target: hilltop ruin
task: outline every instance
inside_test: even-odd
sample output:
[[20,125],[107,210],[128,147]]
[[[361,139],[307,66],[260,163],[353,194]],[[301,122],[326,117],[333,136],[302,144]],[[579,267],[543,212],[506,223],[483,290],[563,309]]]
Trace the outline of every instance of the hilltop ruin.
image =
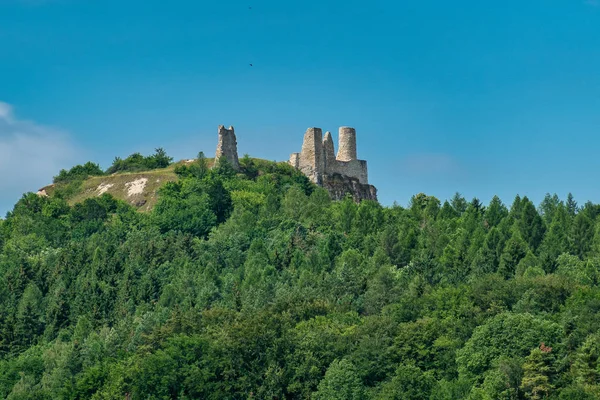
[[[355,201],[368,200],[377,200],[377,189],[368,183],[367,161],[357,159],[356,130],[351,127],[339,127],[339,149],[336,157],[333,140],[330,131],[323,137],[321,128],[308,128],[305,134],[301,152],[291,154],[289,163],[302,172],[314,183],[328,190],[332,199],[341,200],[349,193]],[[237,149],[237,141],[232,125],[227,129],[221,124],[218,128],[218,140],[215,161],[224,156],[235,169],[239,169],[239,163]]]
[[347,194],[351,194],[356,201],[365,200],[377,200],[376,188],[368,183],[367,161],[359,160],[357,156],[356,131],[353,127],[339,127],[339,149],[336,157],[335,155],[333,140],[330,132],[326,132],[324,137],[320,128],[307,128],[302,146],[301,152],[291,154],[289,163],[304,173],[314,183],[327,189],[334,200],[340,200]]
[[239,162],[237,148],[237,140],[235,134],[234,129],[231,125],[227,130],[223,125],[219,125],[218,130],[218,142],[215,157],[215,163],[219,158],[223,157],[232,165],[234,169],[239,170]]

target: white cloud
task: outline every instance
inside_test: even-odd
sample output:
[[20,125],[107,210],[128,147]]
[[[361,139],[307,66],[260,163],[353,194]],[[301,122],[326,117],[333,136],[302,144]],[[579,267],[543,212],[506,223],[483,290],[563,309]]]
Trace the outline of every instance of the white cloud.
[[0,119],[2,119],[7,120],[12,119],[12,108],[9,104],[1,102],[0,103]]
[[58,173],[60,169],[71,167],[77,156],[77,151],[66,132],[31,121],[23,120],[16,116],[11,105],[0,101],[0,216],[4,215],[25,192],[36,191],[41,187],[51,183],[52,177]]

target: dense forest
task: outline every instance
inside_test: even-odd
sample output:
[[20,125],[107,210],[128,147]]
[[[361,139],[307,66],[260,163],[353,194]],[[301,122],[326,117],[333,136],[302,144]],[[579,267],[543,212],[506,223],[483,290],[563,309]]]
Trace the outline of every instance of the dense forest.
[[[452,399],[599,399],[600,395],[600,206],[549,195],[537,207],[527,198],[518,196],[506,206],[495,196],[488,205],[457,195],[445,202],[424,194],[415,195],[407,206],[384,207],[375,202],[330,201],[329,195],[287,164],[242,158],[240,172],[223,162],[210,169],[202,156],[195,163],[177,168],[180,179],[163,186],[155,209],[145,214],[107,194],[73,205],[59,192],[49,198],[26,193],[0,223],[0,397],[10,399]],[[116,159],[112,172],[164,165],[166,154],[151,158]],[[63,172],[56,182],[105,173],[91,163]]]

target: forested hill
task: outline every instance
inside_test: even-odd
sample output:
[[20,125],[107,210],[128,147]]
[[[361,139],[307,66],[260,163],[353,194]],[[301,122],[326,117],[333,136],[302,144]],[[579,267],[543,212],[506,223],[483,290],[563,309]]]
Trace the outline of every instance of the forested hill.
[[[457,196],[446,202],[418,193],[408,207],[383,207],[376,202],[330,201],[327,193],[287,164],[243,159],[239,173],[223,162],[210,169],[203,157],[176,170],[177,179],[162,185],[152,211],[143,213],[106,193],[77,202],[69,201],[88,176],[107,173],[90,164],[61,172],[55,180],[60,190],[47,197],[31,193],[24,196],[0,224],[0,397],[10,399],[433,399],[592,399],[600,398],[600,221],[600,206],[548,195],[538,207],[524,197],[505,205],[496,197],[487,205]],[[139,161],[141,168],[160,168],[171,162],[158,155]],[[117,173],[136,163],[115,160]]]

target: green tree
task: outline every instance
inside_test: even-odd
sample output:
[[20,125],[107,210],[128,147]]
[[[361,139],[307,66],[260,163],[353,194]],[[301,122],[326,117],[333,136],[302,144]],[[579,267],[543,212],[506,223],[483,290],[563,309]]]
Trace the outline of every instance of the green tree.
[[524,240],[527,242],[531,249],[536,250],[542,241],[544,233],[544,226],[543,221],[532,202],[526,197],[521,200],[520,207],[520,213],[517,224],[519,230]]
[[527,356],[531,348],[542,342],[552,344],[557,343],[562,334],[561,328],[557,324],[534,316],[530,314],[523,314],[501,313],[490,319],[486,323],[475,328],[473,334],[462,349],[457,352],[457,362],[459,371],[462,375],[476,379],[481,380],[485,373],[500,357],[505,356],[510,358]]
[[552,373],[552,365],[551,350],[542,344],[539,348],[533,349],[523,364],[523,377],[520,388],[523,390],[526,398],[536,400],[548,397],[553,391],[554,387],[550,382],[550,377]]
[[575,217],[571,226],[569,238],[571,253],[578,256],[583,260],[591,250],[595,232],[593,220],[588,216],[586,212],[580,212]]
[[513,234],[507,242],[501,255],[498,271],[504,278],[512,278],[516,272],[517,267],[520,261],[526,256],[528,249],[527,243],[523,240],[519,231],[513,229]]
[[579,210],[577,203],[574,199],[572,193],[568,193],[566,204],[566,208],[569,215],[569,216],[574,217],[577,213]]
[[496,226],[508,215],[508,211],[505,205],[501,201],[498,196],[494,196],[491,201],[485,212],[484,217],[485,222],[486,226],[490,228]]
[[464,197],[457,192],[456,192],[451,200],[451,204],[455,211],[460,215],[466,211],[468,204]]
[[324,379],[319,383],[318,390],[313,394],[312,398],[316,400],[361,400],[365,398],[365,393],[364,388],[356,370],[352,363],[344,359],[340,360],[335,359],[326,371]]
[[558,194],[551,195],[547,193],[539,207],[539,211],[540,215],[543,219],[547,228],[551,224],[554,218],[556,211],[560,206],[564,206],[557,195]]
[[18,306],[14,331],[19,343],[25,347],[31,345],[43,330],[42,312],[43,308],[43,296],[40,290],[34,283],[30,283],[24,291]]
[[435,379],[431,373],[423,373],[419,368],[409,364],[401,364],[397,369],[394,377],[388,382],[382,385],[382,389],[375,397],[375,399],[386,400],[418,400],[428,398],[435,384]]

